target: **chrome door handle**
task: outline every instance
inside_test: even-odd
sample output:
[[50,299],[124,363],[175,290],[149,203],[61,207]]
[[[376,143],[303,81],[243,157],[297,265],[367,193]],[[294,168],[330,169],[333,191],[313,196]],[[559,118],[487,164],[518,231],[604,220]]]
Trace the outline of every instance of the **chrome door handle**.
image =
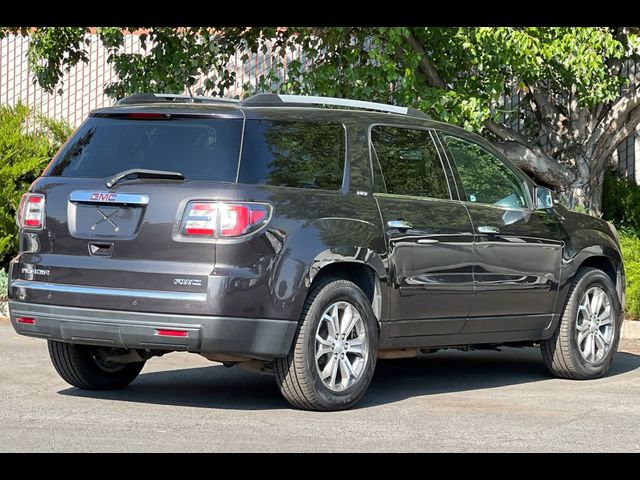
[[499,233],[499,229],[497,227],[493,226],[478,226],[477,229],[478,233],[489,234],[497,234]]
[[431,244],[438,243],[439,241],[439,240],[431,238],[422,238],[417,241],[418,244]]
[[398,220],[391,220],[387,222],[387,223],[390,228],[401,229],[411,229],[413,225],[409,222],[401,219],[396,219]]

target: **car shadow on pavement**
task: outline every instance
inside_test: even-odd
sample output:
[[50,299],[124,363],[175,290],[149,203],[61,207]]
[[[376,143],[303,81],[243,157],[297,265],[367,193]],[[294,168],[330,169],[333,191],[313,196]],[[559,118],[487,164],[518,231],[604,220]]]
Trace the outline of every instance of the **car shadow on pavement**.
[[[355,408],[362,408],[393,403],[411,397],[492,388],[554,380],[546,368],[537,348],[507,349],[500,352],[492,351],[479,351],[467,352],[445,351],[410,359],[388,360],[378,360],[375,374],[368,391],[363,399]],[[236,367],[230,368],[217,364],[213,366],[143,373],[125,390],[105,392],[93,392],[70,388],[58,392],[63,395],[130,402],[193,407],[239,410],[260,410],[289,408],[271,377],[248,373]],[[619,351],[607,377],[615,376],[640,368],[640,355]]]

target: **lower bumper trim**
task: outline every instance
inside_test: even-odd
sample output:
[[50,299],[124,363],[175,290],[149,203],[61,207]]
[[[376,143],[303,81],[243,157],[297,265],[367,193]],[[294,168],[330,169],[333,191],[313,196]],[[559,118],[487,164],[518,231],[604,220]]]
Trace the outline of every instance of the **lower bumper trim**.
[[[288,320],[165,314],[81,308],[10,301],[9,306],[11,322],[16,332],[23,335],[81,344],[143,349],[180,350],[201,353],[223,353],[267,360],[288,355],[297,327],[297,322]],[[172,329],[188,331],[186,337],[164,337],[157,334],[157,329]],[[23,316],[33,317],[36,321],[34,325],[17,323],[16,318]]]

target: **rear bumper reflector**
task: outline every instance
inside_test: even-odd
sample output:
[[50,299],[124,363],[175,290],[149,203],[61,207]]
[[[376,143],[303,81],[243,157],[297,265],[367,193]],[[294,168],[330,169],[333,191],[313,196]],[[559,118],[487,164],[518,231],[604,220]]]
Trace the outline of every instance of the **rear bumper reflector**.
[[16,320],[17,323],[28,325],[34,325],[36,322],[35,318],[27,317],[17,317]]
[[188,335],[188,331],[184,330],[162,329],[157,329],[156,331],[157,335],[163,336],[176,337],[187,337]]

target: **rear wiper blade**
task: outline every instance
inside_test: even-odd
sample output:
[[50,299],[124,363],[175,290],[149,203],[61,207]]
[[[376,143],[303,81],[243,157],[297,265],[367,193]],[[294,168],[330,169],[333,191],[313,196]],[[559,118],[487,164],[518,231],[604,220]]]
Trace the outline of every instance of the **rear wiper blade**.
[[122,179],[129,176],[134,176],[138,178],[151,178],[166,179],[185,180],[185,176],[181,172],[159,170],[143,169],[136,168],[123,171],[116,174],[105,182],[106,186],[110,188]]

